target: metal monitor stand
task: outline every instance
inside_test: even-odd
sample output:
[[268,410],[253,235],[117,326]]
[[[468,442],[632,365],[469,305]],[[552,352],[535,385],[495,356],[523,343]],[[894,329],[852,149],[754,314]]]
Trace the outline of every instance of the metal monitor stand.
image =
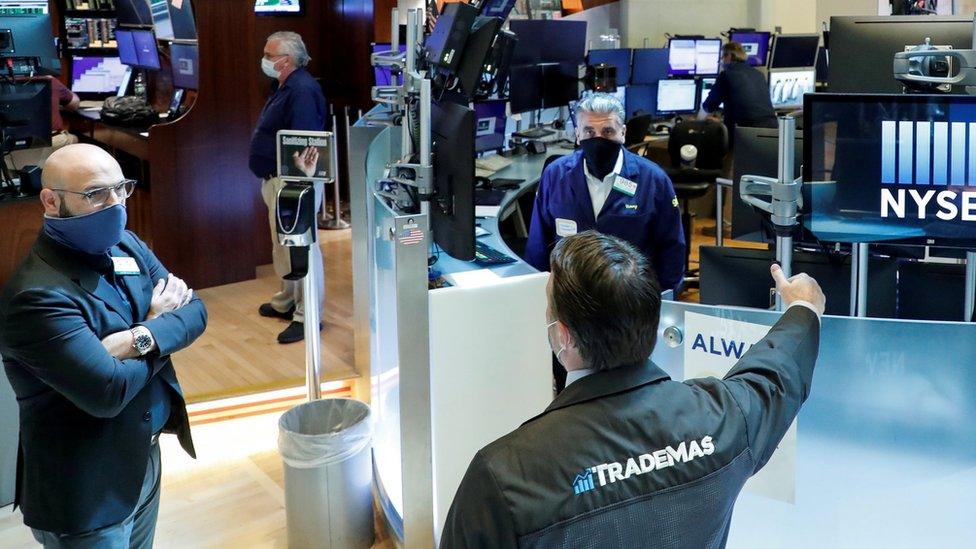
[[868,279],[869,269],[869,243],[852,243],[851,262],[851,280],[850,317],[867,317],[867,312]]
[[976,307],[976,251],[968,251],[966,257],[965,301],[964,306],[964,322],[974,322],[974,307]]
[[[778,179],[758,176],[746,175],[741,178],[740,195],[743,201],[768,213],[776,234],[776,259],[787,278],[792,276],[793,231],[797,224],[797,216],[802,203],[802,197],[800,193],[802,178],[793,179],[793,169],[795,150],[795,119],[790,115],[779,117],[779,144]],[[780,295],[776,293],[775,302],[775,310],[784,311],[784,304]],[[762,200],[759,196],[770,196],[770,201]],[[721,226],[716,229],[721,232]]]

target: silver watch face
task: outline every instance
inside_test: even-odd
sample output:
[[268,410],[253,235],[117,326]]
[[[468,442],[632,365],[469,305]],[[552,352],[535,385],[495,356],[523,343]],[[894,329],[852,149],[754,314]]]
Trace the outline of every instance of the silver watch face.
[[152,344],[152,340],[150,336],[142,334],[135,338],[134,342],[135,346],[139,351],[143,352],[147,351],[151,348]]

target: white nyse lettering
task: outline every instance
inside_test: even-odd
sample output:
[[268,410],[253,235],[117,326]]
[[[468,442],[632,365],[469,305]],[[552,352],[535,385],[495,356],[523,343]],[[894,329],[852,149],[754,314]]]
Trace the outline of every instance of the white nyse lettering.
[[937,198],[937,202],[940,207],[940,211],[936,214],[939,219],[949,221],[955,219],[958,214],[958,209],[953,201],[956,197],[956,193],[949,191],[940,192]]
[[926,215],[926,211],[925,209],[928,203],[935,194],[935,190],[928,190],[922,196],[916,189],[912,189],[908,192],[916,203],[918,208],[918,219],[925,219]]
[[972,192],[963,192],[962,221],[976,221],[976,193]]
[[893,194],[890,189],[884,188],[882,190],[882,217],[885,218],[889,217],[889,208],[894,211],[895,217],[901,218],[905,218],[905,190],[900,188],[897,192],[897,199]]

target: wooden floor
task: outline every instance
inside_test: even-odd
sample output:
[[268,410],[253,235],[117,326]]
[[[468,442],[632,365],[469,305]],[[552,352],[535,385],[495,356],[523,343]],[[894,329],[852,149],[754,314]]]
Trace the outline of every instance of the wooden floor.
[[[277,344],[276,335],[287,326],[287,320],[259,317],[257,310],[260,304],[268,301],[279,288],[279,280],[268,265],[259,269],[259,277],[254,280],[201,290],[199,294],[207,306],[209,317],[207,330],[194,345],[174,355],[174,363],[188,402],[196,402],[287,387],[302,386],[305,382],[305,346],[302,342],[285,345]],[[323,381],[355,377],[353,358],[353,320],[351,230],[319,232],[326,271],[326,304],[323,317],[322,350]]]

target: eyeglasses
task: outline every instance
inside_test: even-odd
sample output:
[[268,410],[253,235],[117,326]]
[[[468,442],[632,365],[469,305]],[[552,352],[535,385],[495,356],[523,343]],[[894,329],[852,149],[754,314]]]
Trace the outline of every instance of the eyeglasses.
[[63,189],[51,189],[56,191],[74,194],[82,196],[93,208],[99,208],[103,206],[110,200],[113,195],[121,202],[131,196],[137,183],[137,180],[127,179],[115,185],[97,188],[82,192],[74,191]]

